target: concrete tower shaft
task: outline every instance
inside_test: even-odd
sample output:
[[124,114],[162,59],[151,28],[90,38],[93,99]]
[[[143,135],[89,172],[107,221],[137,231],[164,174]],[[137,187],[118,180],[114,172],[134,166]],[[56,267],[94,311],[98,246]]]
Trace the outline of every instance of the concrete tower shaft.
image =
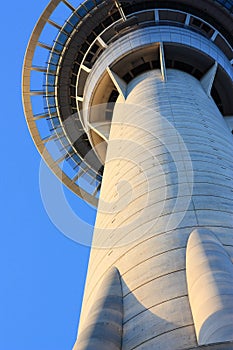
[[[233,257],[232,242],[232,199],[233,177],[231,157],[233,151],[232,136],[213,100],[208,96],[201,83],[193,77],[180,71],[168,69],[166,75],[166,83],[162,78],[160,70],[156,70],[142,74],[133,80],[127,87],[125,100],[120,96],[115,106],[109,139],[103,180],[86,285],[80,329],[80,336],[82,340],[82,330],[90,326],[89,321],[97,295],[101,294],[101,283],[110,269],[115,266],[121,275],[123,311],[122,318],[123,327],[122,342],[122,349],[190,349],[197,346],[195,327],[188,295],[186,273],[186,246],[190,233],[196,228],[204,228],[215,234],[222,243],[231,265],[230,256]],[[210,305],[199,327],[204,326],[204,321],[218,311],[226,312],[228,320],[226,327],[231,327],[225,335],[224,326],[217,339],[210,335],[206,344],[232,340],[232,324],[233,310],[229,311],[229,303],[223,301],[224,289],[215,296],[223,302],[216,310],[214,305]],[[83,348],[78,340],[75,349],[89,349],[88,342]],[[233,296],[233,285],[230,289],[231,301]],[[217,265],[213,270],[217,271],[223,267]],[[233,279],[233,265],[230,278]]]
[[[74,0],[52,0],[40,18],[30,40],[25,59],[23,78],[23,93],[25,113],[32,136],[40,152],[52,170],[73,192],[98,209],[78,335],[74,350],[149,350],[154,349],[177,350],[208,349],[225,350],[233,348],[233,219],[233,168],[232,164],[233,144],[233,37],[233,0],[157,0],[87,0],[77,8]],[[40,37],[46,25],[57,29],[56,40],[50,44],[42,42]],[[34,55],[39,47],[50,52],[45,67],[34,63]],[[71,12],[62,24],[56,23],[52,14],[61,5]],[[45,84],[37,90],[33,89],[32,79],[34,74],[45,74]],[[41,98],[44,111],[35,112],[33,98]],[[62,155],[53,154],[54,144],[58,145]],[[73,166],[72,171],[65,169],[66,160]],[[49,123],[48,133],[44,135],[44,122]]]

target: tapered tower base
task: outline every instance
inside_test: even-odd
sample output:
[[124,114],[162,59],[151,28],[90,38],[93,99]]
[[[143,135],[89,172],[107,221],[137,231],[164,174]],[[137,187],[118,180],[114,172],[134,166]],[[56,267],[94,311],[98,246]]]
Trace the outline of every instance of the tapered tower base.
[[[86,0],[77,8],[74,0],[51,0],[34,29],[26,52],[23,74],[23,96],[26,119],[34,141],[46,162],[61,181],[85,201],[98,208],[81,318],[75,350],[158,350],[231,349],[233,338],[233,209],[232,205],[233,195],[232,139],[233,125],[233,40],[232,1],[212,0],[157,0]],[[78,231],[74,239],[87,244],[91,243],[86,235],[83,241]],[[45,60],[41,63],[41,54],[38,49],[46,50]],[[56,32],[54,40],[50,39],[51,25]],[[74,169],[66,169],[67,160]]]
[[[115,348],[124,350],[137,349],[154,349],[181,350],[198,348],[196,326],[192,315],[202,304],[202,300],[196,300],[193,311],[187,288],[186,265],[186,245],[191,232],[196,228],[207,228],[216,235],[223,246],[230,263],[230,259],[233,228],[232,217],[232,180],[230,176],[231,158],[233,151],[230,133],[226,126],[221,114],[201,83],[193,77],[184,72],[168,69],[164,80],[159,70],[150,71],[137,77],[126,87],[125,96],[119,96],[114,111],[108,144],[104,174],[89,266],[80,329],[80,338],[91,321],[92,308],[102,289],[100,285],[113,265],[118,269],[121,277],[123,308],[122,320],[123,330],[121,347]],[[230,340],[233,336],[233,310],[224,311],[224,302],[221,306],[209,308],[205,317],[214,317],[215,312],[227,312],[228,322],[225,326],[228,330],[225,339]],[[214,342],[221,342],[225,329],[223,328]],[[111,318],[105,324],[107,334]],[[222,269],[221,260],[215,269]],[[90,349],[77,345],[75,349]],[[229,277],[233,279],[233,265]],[[207,349],[218,348],[210,344]],[[211,335],[205,344],[211,343]],[[227,292],[233,295],[233,290]],[[223,166],[225,171],[220,171]]]

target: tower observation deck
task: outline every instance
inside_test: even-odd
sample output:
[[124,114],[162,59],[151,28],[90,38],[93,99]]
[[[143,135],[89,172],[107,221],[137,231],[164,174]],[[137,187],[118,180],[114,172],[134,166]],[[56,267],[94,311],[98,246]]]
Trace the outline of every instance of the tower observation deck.
[[233,135],[233,0],[157,0],[86,0],[81,4],[76,0],[52,0],[38,21],[28,44],[23,71],[23,101],[26,118],[34,142],[48,165],[64,184],[85,201],[98,208],[78,334],[73,350],[144,350],[159,349],[172,350],[213,349],[220,350],[233,349]]

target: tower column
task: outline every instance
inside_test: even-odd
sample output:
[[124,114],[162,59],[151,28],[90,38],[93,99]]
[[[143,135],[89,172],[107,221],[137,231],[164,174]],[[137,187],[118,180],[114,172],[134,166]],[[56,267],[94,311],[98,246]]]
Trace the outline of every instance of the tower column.
[[208,95],[198,80],[184,72],[168,69],[166,83],[162,79],[160,70],[156,70],[141,74],[129,83],[125,99],[121,96],[115,106],[109,139],[104,173],[86,285],[80,329],[85,328],[91,306],[94,302],[101,282],[109,269],[113,266],[117,267],[121,276],[123,296],[123,333],[122,350],[160,348],[161,344],[163,349],[186,349],[197,346],[197,343],[187,290],[185,263],[187,239],[195,227],[206,227],[216,234],[227,251],[233,240],[232,227],[232,155],[233,149],[230,132],[214,102]]
[[73,350],[215,350],[227,350],[233,348],[233,310],[232,306],[233,288],[233,167],[232,163],[233,145],[233,65],[233,4],[229,1],[203,0],[152,1],[136,0],[85,0],[78,6],[74,0],[50,0],[32,32],[24,60],[22,87],[25,116],[33,139],[42,157],[56,176],[83,201],[98,209],[93,237],[93,226],[83,220],[82,210],[70,211],[63,194],[47,185],[47,178],[39,183],[45,186],[43,199],[49,217],[63,233],[77,242],[91,247],[91,251],[77,339]]

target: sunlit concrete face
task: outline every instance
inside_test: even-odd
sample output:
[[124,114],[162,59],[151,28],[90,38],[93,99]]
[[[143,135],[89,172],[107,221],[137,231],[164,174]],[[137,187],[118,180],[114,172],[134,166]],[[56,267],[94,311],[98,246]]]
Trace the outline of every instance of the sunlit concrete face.
[[[26,52],[23,71],[23,97],[25,114],[31,134],[40,153],[56,176],[78,196],[98,209],[77,341],[74,350],[125,350],[142,349],[192,350],[196,349],[215,350],[233,349],[233,222],[232,218],[233,176],[232,158],[233,150],[233,40],[232,1],[192,0],[147,1],[139,0],[87,0],[77,8],[76,0],[51,0],[35,27]],[[46,30],[51,26],[57,30],[55,40],[46,43],[40,38],[49,39]],[[35,59],[37,48],[46,50],[46,62],[38,63]],[[40,75],[41,86],[35,91],[33,74]],[[65,18],[57,23],[53,16],[60,9]],[[78,238],[75,232],[75,241],[90,245],[89,239]],[[74,168],[67,170],[63,163],[67,159]],[[44,109],[36,111],[34,98]]]
[[[125,99],[120,95],[115,106],[109,139],[103,180],[86,285],[78,340],[75,349],[89,349],[87,341],[85,347],[79,342],[89,325],[89,318],[92,313],[96,298],[101,299],[101,284],[109,270],[114,266],[118,269],[121,279],[123,309],[122,318],[122,350],[156,348],[171,349],[190,349],[198,345],[232,340],[232,322],[233,312],[228,310],[227,323],[219,335],[198,343],[193,316],[199,307],[198,300],[191,306],[188,294],[186,272],[186,246],[190,233],[197,227],[208,228],[222,242],[226,255],[232,256],[232,196],[232,169],[231,160],[233,149],[232,136],[214,102],[208,95],[200,81],[184,72],[168,69],[165,83],[159,70],[150,71],[135,78],[127,87]],[[213,316],[220,309],[212,304],[199,323],[199,330],[207,317]],[[232,265],[229,256],[227,264]],[[220,268],[217,262],[216,271]]]

